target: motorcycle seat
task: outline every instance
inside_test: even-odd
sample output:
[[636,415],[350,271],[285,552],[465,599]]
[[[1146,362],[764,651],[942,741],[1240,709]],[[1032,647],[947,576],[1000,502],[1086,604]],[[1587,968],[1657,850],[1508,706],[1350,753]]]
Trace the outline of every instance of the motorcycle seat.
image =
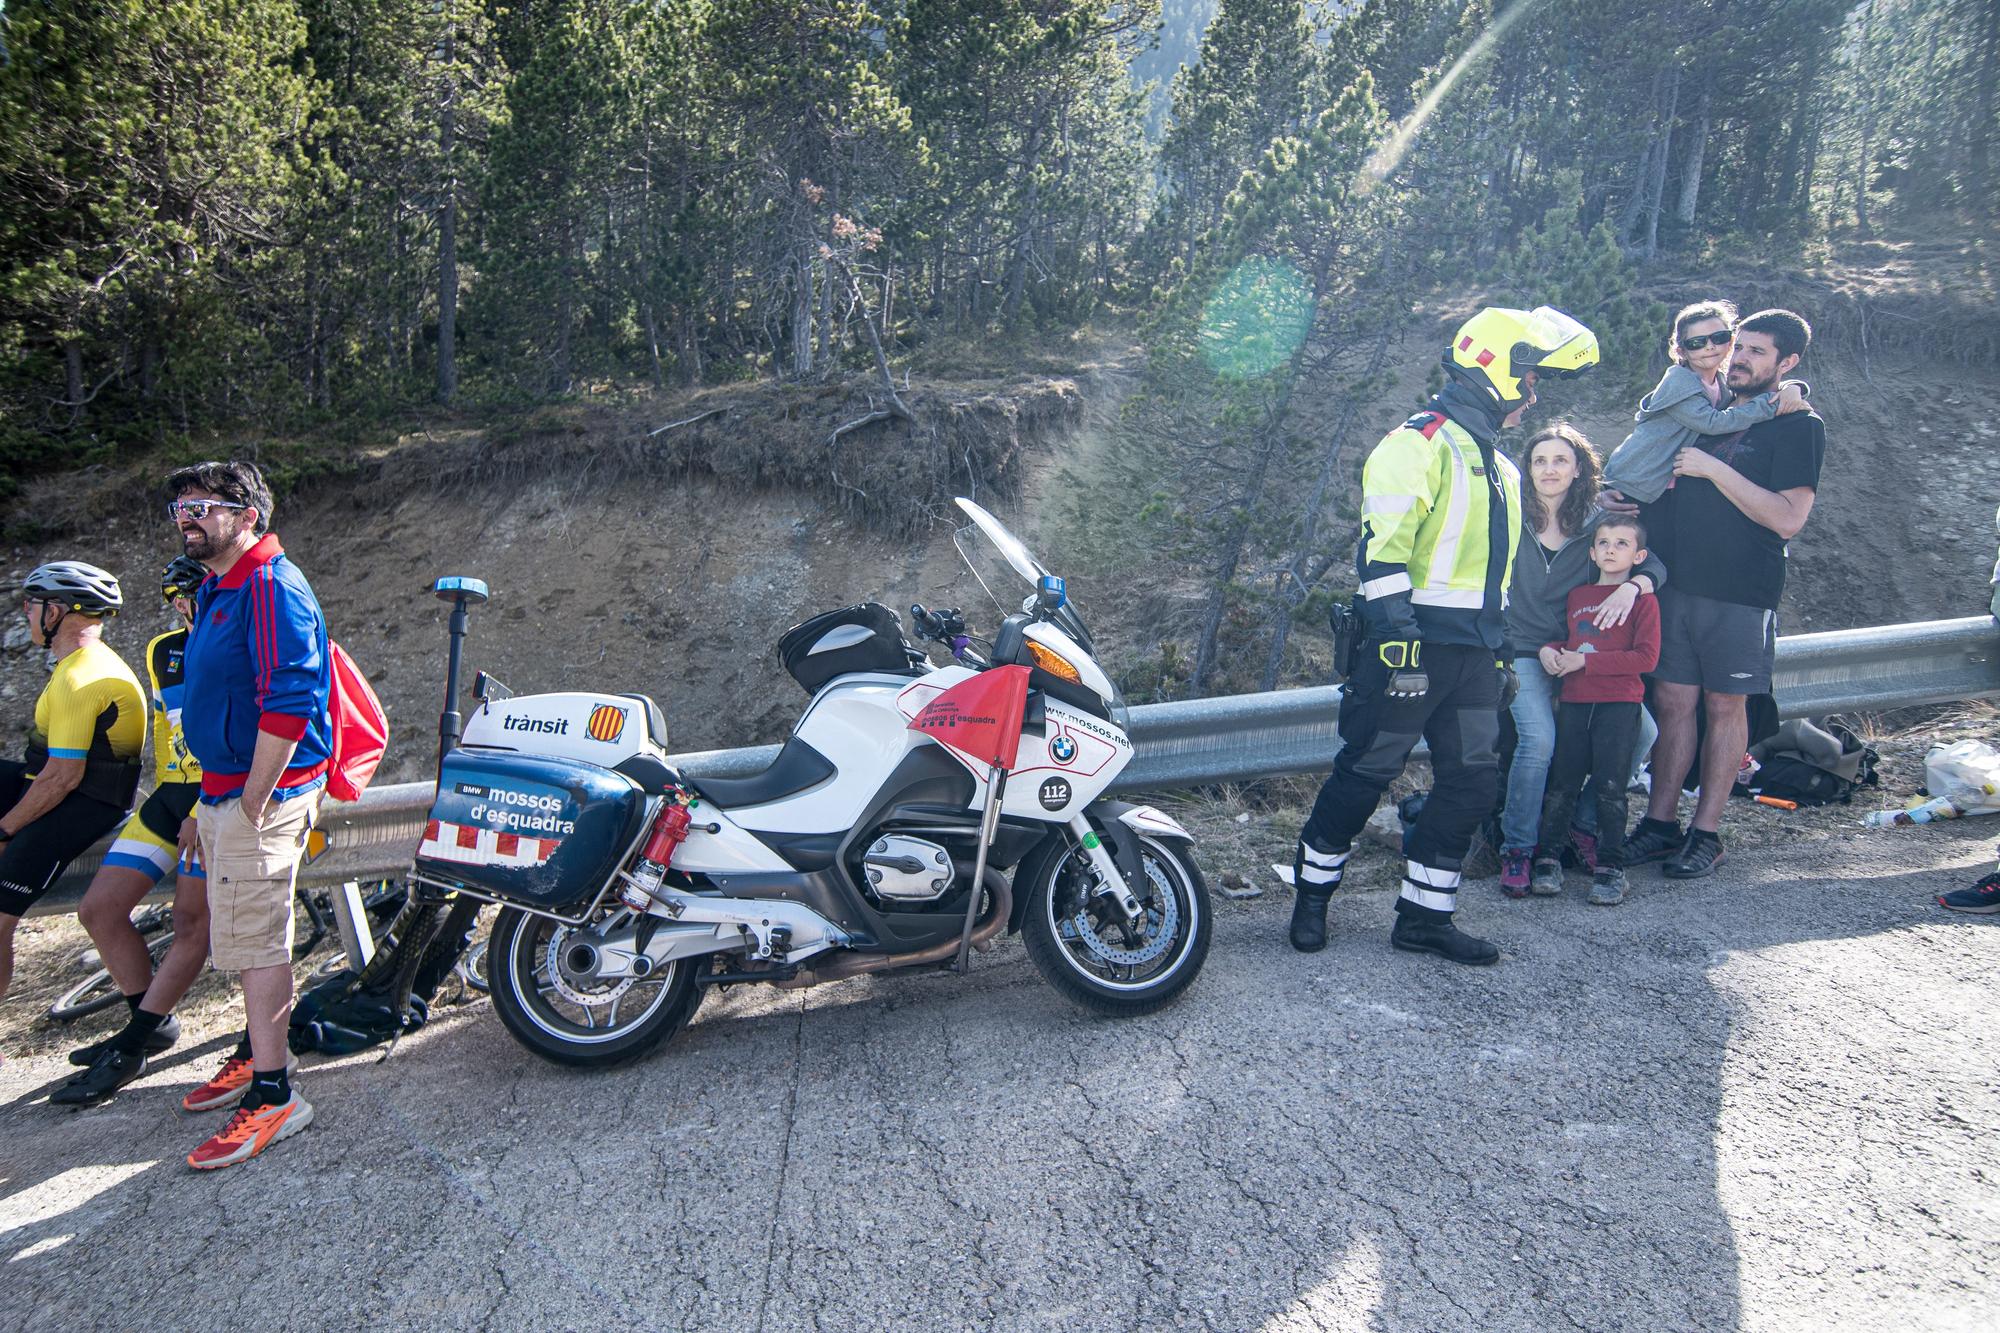
[[679,774],[660,757],[646,752],[628,757],[613,767],[614,771],[632,780],[648,795],[663,795],[676,785],[685,785]]
[[738,810],[763,805],[806,790],[832,777],[837,771],[834,764],[794,734],[786,740],[772,764],[760,773],[738,779],[702,777],[688,781],[700,795],[726,810]]

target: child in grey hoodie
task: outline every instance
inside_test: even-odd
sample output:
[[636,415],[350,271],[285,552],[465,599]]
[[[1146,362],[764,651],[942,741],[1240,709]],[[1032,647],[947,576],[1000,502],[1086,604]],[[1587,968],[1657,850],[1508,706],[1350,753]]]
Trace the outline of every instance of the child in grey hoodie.
[[1738,312],[1729,301],[1713,300],[1686,306],[1676,315],[1669,353],[1672,363],[1657,386],[1642,399],[1635,417],[1635,429],[1605,462],[1604,485],[1631,500],[1656,503],[1673,483],[1673,462],[1680,449],[1698,443],[1702,437],[1735,434],[1783,412],[1808,410],[1803,381],[1787,380],[1780,392],[1765,394],[1739,406],[1723,407],[1731,396],[1723,380]]

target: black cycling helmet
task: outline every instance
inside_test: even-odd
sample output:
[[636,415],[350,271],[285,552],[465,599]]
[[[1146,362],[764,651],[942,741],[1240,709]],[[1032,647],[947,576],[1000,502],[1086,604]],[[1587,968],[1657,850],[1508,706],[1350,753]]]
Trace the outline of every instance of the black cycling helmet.
[[88,616],[102,618],[116,615],[123,606],[122,593],[117,578],[105,570],[83,562],[66,560],[48,563],[37,567],[30,574],[24,586],[24,595]]
[[208,575],[206,567],[191,557],[184,555],[177,557],[168,564],[162,573],[161,584],[163,599],[170,602],[178,598],[193,598],[198,588]]

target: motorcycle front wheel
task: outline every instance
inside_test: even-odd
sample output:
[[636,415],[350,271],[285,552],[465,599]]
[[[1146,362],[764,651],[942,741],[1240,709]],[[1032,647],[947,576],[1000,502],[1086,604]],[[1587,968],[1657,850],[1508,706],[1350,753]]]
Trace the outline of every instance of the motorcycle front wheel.
[[1206,883],[1186,844],[1141,836],[1140,845],[1145,882],[1130,886],[1144,907],[1144,916],[1132,938],[1122,927],[1123,916],[1109,898],[1093,894],[1087,855],[1077,846],[1049,860],[1030,886],[1022,930],[1027,953],[1047,982],[1083,1007],[1113,1016],[1136,1016],[1157,1010],[1175,998],[1198,974],[1211,944],[1211,911]]
[[499,914],[487,945],[487,971],[493,1005],[510,1033],[528,1049],[551,1062],[580,1067],[608,1067],[640,1058],[665,1042],[690,1019],[702,996],[695,980],[696,960],[677,960],[644,978],[594,979],[577,974],[570,948],[585,941],[574,928],[510,907]]

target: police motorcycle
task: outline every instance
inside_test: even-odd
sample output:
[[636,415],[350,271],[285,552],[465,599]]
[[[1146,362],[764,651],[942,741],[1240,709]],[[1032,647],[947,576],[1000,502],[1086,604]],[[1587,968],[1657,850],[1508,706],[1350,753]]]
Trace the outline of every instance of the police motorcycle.
[[537,1055],[572,1066],[610,1066],[653,1051],[687,1023],[709,988],[752,982],[793,989],[879,972],[968,969],[969,952],[1017,931],[1041,976],[1081,1007],[1115,1016],[1149,1013],[1191,984],[1210,948],[1210,898],[1186,828],[1156,809],[1104,797],[1133,754],[1118,692],[1092,655],[1091,637],[1062,583],[986,510],[962,498],[958,549],[1001,612],[981,564],[1025,583],[1029,592],[988,641],[973,637],[959,609],[910,609],[919,636],[950,653],[942,666],[907,641],[895,611],[873,602],[813,617],[783,635],[778,655],[812,700],[767,769],[746,777],[699,777],[676,770],[660,708],[643,695],[566,692],[515,696],[482,673],[460,732],[454,700],[466,605],[484,596],[473,580],[441,580],[440,595],[456,601],[438,786],[412,872],[416,889],[463,924],[482,901],[501,906],[485,955],[491,998],[509,1032]]

